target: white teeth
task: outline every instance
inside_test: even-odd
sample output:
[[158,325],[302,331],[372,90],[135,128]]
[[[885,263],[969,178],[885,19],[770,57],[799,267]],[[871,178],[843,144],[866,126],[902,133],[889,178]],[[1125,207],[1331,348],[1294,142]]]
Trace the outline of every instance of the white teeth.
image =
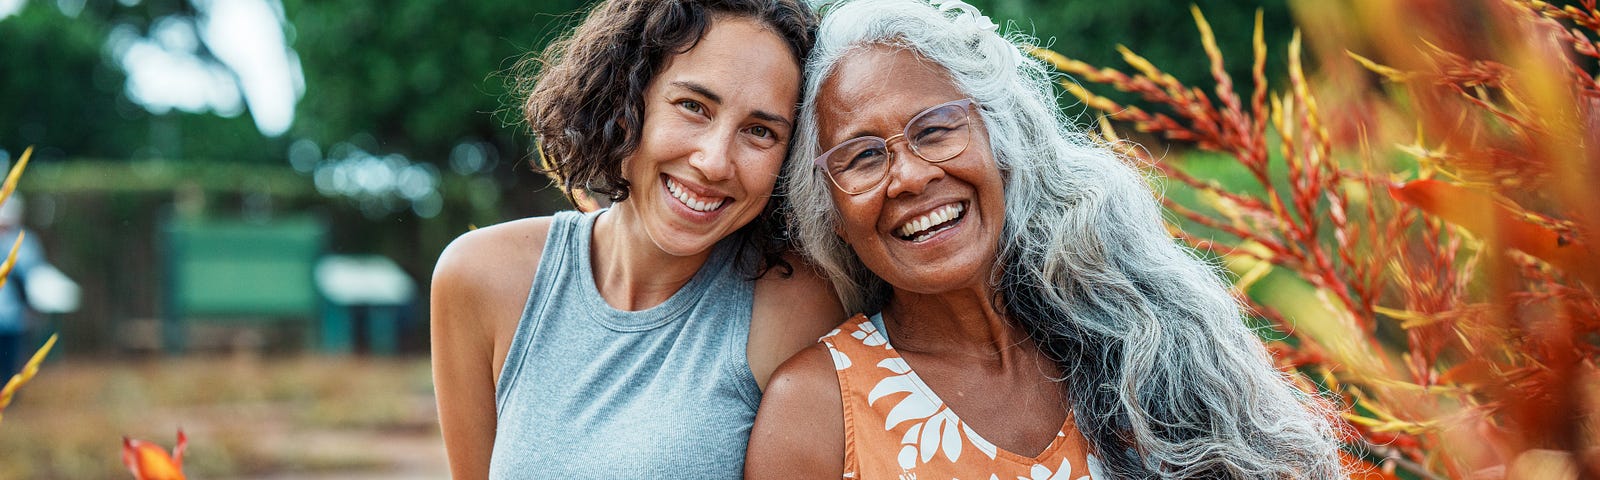
[[929,213],[910,221],[895,231],[898,236],[905,237],[913,237],[913,241],[921,241],[933,233],[926,230],[949,221],[960,216],[964,210],[964,203],[953,203],[937,209]]
[[717,209],[722,205],[725,199],[711,199],[701,200],[700,197],[695,196],[671,178],[667,177],[666,182],[670,195],[691,209],[696,211],[705,212]]

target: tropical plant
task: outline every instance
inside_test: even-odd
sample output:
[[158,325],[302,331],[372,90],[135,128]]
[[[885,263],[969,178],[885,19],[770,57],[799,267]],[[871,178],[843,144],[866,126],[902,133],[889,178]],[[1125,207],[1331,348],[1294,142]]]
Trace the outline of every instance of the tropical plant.
[[186,476],[182,470],[183,455],[187,447],[187,437],[181,429],[177,432],[177,443],[170,454],[157,444],[136,439],[123,438],[122,462],[131,472],[136,480],[185,480]]
[[[1288,83],[1281,92],[1269,92],[1260,16],[1255,27],[1251,92],[1242,98],[1223,66],[1222,50],[1200,10],[1191,8],[1216,85],[1211,93],[1182,83],[1128,49],[1120,49],[1132,72],[1098,68],[1040,48],[1035,54],[1077,80],[1137,94],[1150,108],[1116,103],[1070,80],[1062,82],[1065,90],[1102,115],[1099,135],[1166,181],[1172,233],[1196,249],[1218,256],[1236,275],[1236,293],[1271,329],[1269,347],[1283,368],[1297,370],[1302,387],[1342,402],[1348,458],[1358,474],[1410,478],[1569,478],[1600,476],[1600,262],[1592,246],[1600,242],[1600,82],[1593,74],[1600,51],[1600,11],[1593,0],[1560,6],[1536,0],[1371,0],[1352,2],[1299,2],[1296,9],[1323,55],[1318,77],[1305,74],[1300,32],[1288,44]],[[1142,135],[1202,150],[1200,154],[1160,158],[1122,138],[1117,129],[1131,127]],[[1243,182],[1210,176],[1206,172],[1236,172]]]
[[[56,336],[52,335],[24,366],[19,373],[14,374],[0,389],[0,420],[3,420],[3,412],[10,403],[19,389],[36,375],[40,365],[57,340]],[[7,201],[15,190],[17,183],[29,160],[33,151],[31,147],[24,151],[16,164],[12,167],[3,184],[0,184],[0,205]],[[3,263],[0,263],[0,286],[4,285],[12,270],[24,238],[20,232]]]

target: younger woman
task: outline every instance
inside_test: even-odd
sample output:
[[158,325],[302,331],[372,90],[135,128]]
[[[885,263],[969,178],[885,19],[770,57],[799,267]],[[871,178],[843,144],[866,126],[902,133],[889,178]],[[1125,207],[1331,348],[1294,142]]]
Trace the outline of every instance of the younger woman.
[[524,111],[551,170],[564,184],[608,195],[615,203],[607,210],[518,220],[466,233],[441,254],[431,289],[434,375],[442,426],[455,478],[737,478],[763,384],[777,364],[827,330],[843,313],[829,286],[802,264],[786,261],[765,227],[774,223],[770,201],[793,129],[801,60],[809,49],[811,16],[792,0],[607,0],[598,4],[572,35],[548,49]]

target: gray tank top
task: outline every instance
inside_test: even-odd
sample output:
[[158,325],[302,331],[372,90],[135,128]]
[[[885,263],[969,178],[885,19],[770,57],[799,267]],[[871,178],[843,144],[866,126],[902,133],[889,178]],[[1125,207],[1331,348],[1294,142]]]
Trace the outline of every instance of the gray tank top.
[[643,311],[620,311],[608,305],[598,292],[591,269],[590,238],[596,213],[561,212],[555,215],[527,303],[505,361],[497,388],[497,428],[490,469],[491,479],[552,478],[632,478],[691,479],[739,478],[760,392],[748,366],[746,351],[754,285],[735,264],[736,240],[722,240],[692,279],[665,302]]

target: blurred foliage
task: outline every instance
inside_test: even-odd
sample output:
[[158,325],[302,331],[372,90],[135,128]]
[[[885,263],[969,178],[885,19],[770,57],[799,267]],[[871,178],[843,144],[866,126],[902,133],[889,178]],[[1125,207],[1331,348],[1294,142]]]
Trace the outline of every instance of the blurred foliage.
[[102,60],[101,52],[109,30],[103,22],[83,21],[62,15],[52,5],[31,1],[18,14],[0,21],[0,39],[4,39],[5,55],[0,55],[0,69],[6,80],[0,83],[0,148],[18,150],[29,145],[41,145],[40,156],[65,156],[69,145],[73,154],[103,156],[132,154],[133,147],[145,143],[148,115],[119,95],[124,79],[120,70]]
[[[145,35],[162,16],[196,14],[187,1],[151,0],[129,6],[115,0],[86,0],[74,17],[61,12],[53,2],[27,1],[20,12],[0,21],[0,38],[5,38],[7,54],[0,61],[7,80],[0,89],[0,147],[38,144],[42,158],[188,158],[228,161],[282,162],[289,140],[306,138],[324,147],[357,138],[362,147],[443,164],[451,149],[462,141],[490,141],[505,158],[524,158],[528,143],[519,130],[505,123],[518,121],[513,101],[505,96],[504,72],[514,60],[566,31],[578,18],[571,14],[586,3],[578,0],[447,2],[443,0],[390,1],[377,8],[368,0],[285,0],[287,41],[299,56],[307,86],[291,130],[282,138],[262,138],[244,114],[225,119],[214,114],[148,113],[124,94],[125,75],[107,53],[106,42],[113,28],[125,24]],[[1130,0],[1111,4],[1036,0],[984,0],[973,2],[1000,22],[1011,21],[1018,31],[1033,34],[1053,48],[1097,64],[1113,63],[1113,41],[1122,41],[1186,82],[1205,78],[1206,64],[1192,49],[1194,30],[1167,0]],[[1196,3],[1212,13],[1223,45],[1246,45],[1255,9],[1266,11],[1268,43],[1286,41],[1291,21],[1283,0],[1201,0]],[[1229,63],[1236,76],[1247,73],[1248,63]],[[1281,71],[1281,56],[1270,58],[1268,71]]]
[[[1250,50],[1219,44],[1200,9],[1193,9],[1203,52],[1218,66],[1224,56],[1247,57],[1257,66],[1249,76],[1229,75],[1219,65],[1208,82],[1186,83],[1127,52],[1127,68],[1093,66],[1044,49],[1034,53],[1081,81],[1103,84],[1164,105],[1171,115],[1113,101],[1067,81],[1062,88],[1101,115],[1100,137],[1165,180],[1171,233],[1196,249],[1219,258],[1234,276],[1235,294],[1271,329],[1266,346],[1306,391],[1338,399],[1351,478],[1578,479],[1600,474],[1600,253],[1600,196],[1593,188],[1600,172],[1600,81],[1593,73],[1600,58],[1600,8],[1595,0],[1478,0],[1444,3],[1427,0],[1373,0],[1345,3],[1307,1],[1295,3],[1312,44],[1321,46],[1316,75],[1306,75],[1299,33],[1288,42],[1288,85],[1270,89],[1262,71],[1268,45],[1258,34]],[[1197,148],[1211,153],[1162,157],[1163,144]],[[1141,147],[1118,138],[1129,130],[1160,138]]]
[[540,46],[567,24],[564,14],[581,6],[579,1],[449,3],[438,0],[393,1],[378,9],[365,0],[286,1],[288,43],[298,54],[307,84],[291,133],[276,139],[262,137],[245,114],[226,119],[212,114],[169,113],[151,114],[129,99],[124,91],[125,75],[106,50],[112,28],[128,25],[144,35],[162,16],[195,14],[186,1],[148,1],[129,6],[115,0],[88,0],[75,17],[60,12],[52,2],[28,1],[16,15],[0,20],[0,38],[6,38],[7,55],[0,57],[0,69],[7,77],[0,94],[0,145],[11,148],[29,144],[40,144],[43,159],[70,157],[125,158],[194,158],[221,161],[283,161],[289,139],[308,138],[324,146],[367,134],[382,151],[442,162],[457,142],[474,138],[493,142],[505,156],[516,158],[527,143],[492,113],[502,109],[504,88],[498,73],[524,52]]
[[[1181,81],[1190,84],[1209,79],[1209,63],[1199,48],[1197,32],[1185,9],[1191,3],[1206,11],[1216,30],[1217,41],[1225,49],[1247,49],[1250,45],[1255,13],[1259,8],[1265,17],[1264,36],[1269,45],[1286,45],[1295,28],[1287,1],[1282,0],[1195,0],[1188,2],[1165,0],[1124,0],[1112,2],[1041,0],[972,0],[973,4],[1002,25],[1002,32],[1016,31],[1037,37],[1042,46],[1094,65],[1121,65],[1122,60],[1115,47],[1121,44],[1147,58]],[[1286,71],[1282,52],[1269,52],[1267,70],[1274,86],[1282,83],[1279,73]],[[1236,78],[1249,78],[1251,64],[1248,58],[1225,58],[1228,72]],[[1141,104],[1135,98],[1106,87],[1084,83],[1094,92],[1124,103]],[[1064,97],[1063,102],[1075,104],[1075,99]],[[1083,112],[1082,105],[1068,111]]]
[[281,158],[282,141],[262,137],[247,116],[224,117],[175,113],[154,116],[123,94],[126,76],[107,53],[107,41],[114,26],[125,24],[143,29],[155,18],[185,12],[186,3],[151,1],[129,8],[113,0],[86,1],[83,10],[71,17],[59,11],[54,2],[28,1],[16,15],[0,20],[0,37],[5,39],[6,55],[0,56],[0,72],[5,72],[6,81],[0,84],[0,148],[13,149],[36,144],[41,162],[57,161],[67,157],[146,158],[197,157],[249,161],[269,161]]
[[539,2],[414,0],[387,3],[376,9],[368,0],[289,0],[284,4],[295,33],[293,43],[303,62],[307,86],[292,133],[326,146],[364,132],[376,138],[382,151],[442,161],[456,143],[469,139],[491,141],[506,158],[519,158],[529,144],[518,129],[504,127],[504,121],[517,121],[518,115],[494,115],[512,104],[505,96],[505,77],[500,75],[519,55],[540,46],[564,30],[570,16],[560,15],[582,6],[578,0],[547,0]]
[[[546,181],[523,164],[529,141],[498,112],[505,104],[503,71],[516,59],[564,31],[579,1],[446,3],[438,1],[393,2],[376,9],[369,1],[284,2],[286,40],[298,55],[307,87],[290,131],[278,139],[261,136],[246,112],[230,117],[172,111],[155,115],[134,102],[125,90],[127,79],[108,45],[114,29],[121,27],[146,36],[165,16],[194,16],[192,4],[179,0],[132,2],[89,0],[75,13],[47,1],[33,1],[0,22],[6,53],[0,60],[0,148],[14,151],[38,143],[36,175],[23,182],[29,198],[28,223],[38,229],[54,262],[85,287],[81,311],[49,322],[75,339],[68,350],[108,351],[125,320],[159,316],[161,292],[159,224],[177,209],[194,208],[209,216],[265,218],[291,211],[308,211],[330,223],[329,251],[339,253],[380,253],[395,259],[416,278],[425,279],[440,248],[470,225],[488,225],[510,218],[545,213],[564,205],[556,194],[541,191]],[[315,142],[318,160],[332,160],[342,143],[379,157],[399,154],[415,162],[436,165],[438,193],[446,200],[436,214],[421,218],[409,208],[372,210],[369,205],[319,194],[309,169],[290,169],[289,147],[301,138]],[[462,175],[450,166],[451,151],[466,141],[478,145],[486,156],[481,168]],[[118,236],[105,235],[107,226],[118,228]]]

